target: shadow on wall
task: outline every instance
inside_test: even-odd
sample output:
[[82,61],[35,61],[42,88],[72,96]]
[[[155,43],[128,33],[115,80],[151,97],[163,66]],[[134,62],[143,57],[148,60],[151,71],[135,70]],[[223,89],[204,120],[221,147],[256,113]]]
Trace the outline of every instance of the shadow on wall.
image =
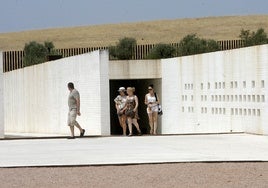
[[[135,96],[136,94],[139,100],[139,105],[138,109],[139,115],[140,118],[138,122],[142,131],[143,134],[147,134],[150,130],[149,127],[148,118],[146,110],[146,106],[144,103],[144,98],[147,92],[147,88],[149,84],[154,84],[156,88],[160,88],[160,79],[140,79],[136,80],[132,79],[134,80],[110,80],[110,113],[111,131],[111,135],[121,135],[122,133],[122,128],[120,127],[116,111],[115,106],[114,100],[118,94],[118,91],[117,93],[119,87],[126,87],[124,88],[131,87],[135,87]],[[136,129],[134,127],[136,126],[133,126],[133,130],[134,134],[136,133]],[[159,125],[159,131],[161,131],[161,127]],[[156,92],[160,93],[161,92],[156,90]]]

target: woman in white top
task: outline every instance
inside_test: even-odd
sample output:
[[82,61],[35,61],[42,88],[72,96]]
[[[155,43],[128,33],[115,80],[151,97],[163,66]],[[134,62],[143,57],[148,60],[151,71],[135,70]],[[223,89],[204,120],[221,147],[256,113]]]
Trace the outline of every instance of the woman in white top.
[[148,86],[148,92],[145,96],[145,103],[147,106],[147,112],[149,120],[150,130],[150,134],[152,134],[156,135],[157,133],[157,128],[158,110],[158,106],[159,102],[158,98],[156,101],[156,93],[154,91],[153,84],[152,84]]
[[125,94],[125,89],[124,87],[120,87],[118,91],[119,93],[119,95],[114,99],[115,105],[117,112],[118,117],[121,128],[122,126],[123,132],[124,137],[126,134],[126,128],[127,130],[126,121],[126,116],[124,112],[124,108],[126,103],[127,96]]

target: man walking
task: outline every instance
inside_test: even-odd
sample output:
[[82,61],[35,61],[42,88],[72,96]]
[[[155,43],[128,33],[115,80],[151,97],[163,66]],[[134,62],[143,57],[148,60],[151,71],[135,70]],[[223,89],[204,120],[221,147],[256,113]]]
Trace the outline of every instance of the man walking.
[[76,126],[80,131],[80,137],[83,137],[85,133],[85,129],[82,129],[78,122],[76,120],[77,115],[79,116],[81,115],[80,110],[80,95],[78,91],[74,88],[74,84],[70,82],[69,84],[68,82],[68,88],[70,92],[68,99],[69,112],[68,115],[68,126],[70,127],[71,133],[71,137],[67,137],[70,139],[74,139],[75,137],[74,130],[74,126]]

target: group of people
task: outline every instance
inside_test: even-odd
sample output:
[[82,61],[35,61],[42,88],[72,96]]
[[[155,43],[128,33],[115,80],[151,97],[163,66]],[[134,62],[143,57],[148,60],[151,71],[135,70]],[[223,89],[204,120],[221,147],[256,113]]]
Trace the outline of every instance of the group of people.
[[[127,135],[127,127],[126,123],[127,121],[129,132],[129,136],[133,136],[132,125],[134,124],[137,130],[138,135],[142,135],[142,133],[138,123],[139,116],[138,113],[138,108],[139,104],[138,97],[134,93],[136,88],[132,87],[127,87],[127,89],[121,86],[118,90],[119,94],[114,100],[120,125],[123,130],[123,135]],[[68,139],[74,139],[75,137],[74,131],[74,127],[77,127],[80,131],[80,137],[83,137],[85,133],[85,129],[82,128],[76,120],[76,117],[81,115],[80,110],[80,95],[78,91],[74,88],[74,84],[71,82],[67,85],[70,92],[69,94],[68,101],[69,110],[68,115],[68,126],[70,127],[71,135]],[[147,106],[147,112],[149,121],[150,129],[150,134],[157,134],[157,129],[158,107],[159,101],[155,92],[152,84],[148,86],[148,92],[145,96],[144,102]]]
[[[123,135],[127,135],[127,127],[126,123],[127,121],[129,132],[129,136],[133,136],[132,125],[133,125],[133,123],[137,130],[138,134],[138,135],[142,135],[138,122],[139,117],[138,112],[138,108],[139,104],[138,101],[138,97],[134,94],[135,90],[135,88],[131,87],[127,87],[127,89],[123,88],[125,87],[120,87],[118,91],[119,95],[114,99],[115,105],[115,106],[119,120],[120,126],[122,127],[123,131]],[[159,101],[157,95],[154,90],[154,86],[152,84],[148,86],[148,92],[145,96],[145,98],[144,102],[147,106],[147,112],[149,121],[150,129],[150,134],[152,134],[156,135],[157,133],[157,125],[158,111],[158,107]]]

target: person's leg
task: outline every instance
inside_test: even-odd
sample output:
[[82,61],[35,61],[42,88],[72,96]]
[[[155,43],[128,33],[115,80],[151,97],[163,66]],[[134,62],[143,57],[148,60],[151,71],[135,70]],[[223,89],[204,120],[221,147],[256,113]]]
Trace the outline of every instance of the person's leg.
[[138,135],[141,135],[141,131],[138,123],[136,118],[132,120],[132,121],[136,128],[138,132]]
[[74,137],[74,126],[71,125],[70,128],[71,133],[71,137]]
[[123,134],[125,137],[126,133],[126,128],[127,130],[126,121],[126,116],[124,115],[122,115],[120,119],[121,122],[120,123],[123,130]]
[[78,128],[80,131],[81,133],[83,130],[79,123],[75,120],[74,122],[74,126]]
[[84,136],[85,130],[83,129],[82,128],[76,120],[77,115],[77,111],[75,109],[71,111],[70,114],[70,124],[72,136],[74,136],[74,126],[77,127],[80,131],[80,136]]
[[132,120],[129,116],[127,119],[128,121],[129,135],[130,136],[134,135],[132,133]]
[[124,118],[123,116],[125,115],[121,115],[119,116],[118,114],[118,119],[121,127],[123,130],[123,135],[125,135],[124,132],[125,134],[125,130],[126,128],[125,129],[126,123],[123,122]]
[[86,130],[82,128],[76,120],[74,124],[80,131],[80,137],[84,136],[85,131]]
[[153,129],[154,131],[153,124],[153,120],[152,113],[148,113],[149,124],[150,128],[150,134],[153,134]]
[[158,120],[158,112],[153,112],[152,117],[153,124],[154,128],[153,134],[155,134],[156,136],[157,132]]
[[70,129],[71,135],[71,137],[74,137],[74,127],[72,123],[73,117],[72,118],[72,114],[70,111],[68,114],[68,119],[67,123]]

